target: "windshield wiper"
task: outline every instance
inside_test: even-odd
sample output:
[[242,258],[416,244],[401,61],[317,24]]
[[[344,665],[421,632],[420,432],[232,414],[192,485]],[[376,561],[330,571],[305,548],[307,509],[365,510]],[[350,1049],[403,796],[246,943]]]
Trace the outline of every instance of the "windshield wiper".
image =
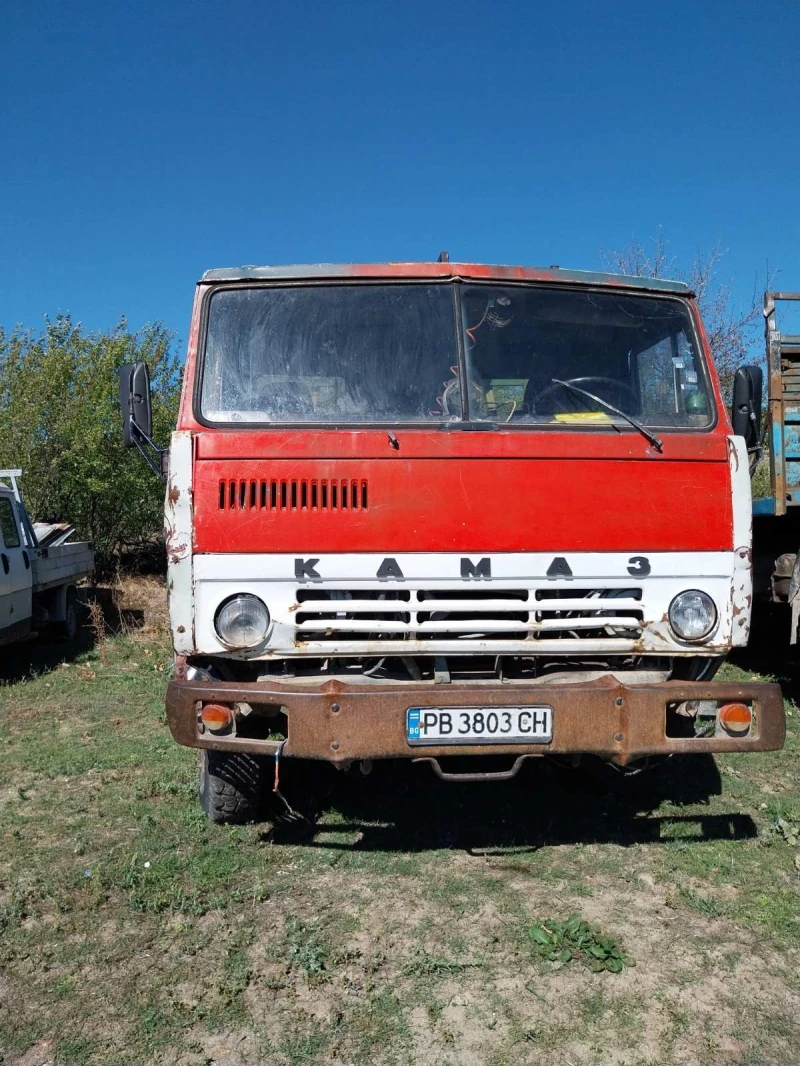
[[552,379],[553,384],[560,385],[584,396],[598,403],[609,411],[623,418],[636,429],[655,447],[658,452],[663,452],[663,444],[661,439],[628,414],[592,393],[567,381],[558,379]]

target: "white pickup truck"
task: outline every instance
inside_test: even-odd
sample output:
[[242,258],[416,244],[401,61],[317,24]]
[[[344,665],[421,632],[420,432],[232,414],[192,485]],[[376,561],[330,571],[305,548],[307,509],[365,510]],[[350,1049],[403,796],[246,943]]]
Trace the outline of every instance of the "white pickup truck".
[[94,566],[94,556],[86,542],[69,542],[75,528],[65,524],[35,524],[30,521],[17,485],[21,470],[0,470],[0,646],[19,640],[46,626],[63,639],[74,639],[78,630],[78,609],[76,583],[90,574]]

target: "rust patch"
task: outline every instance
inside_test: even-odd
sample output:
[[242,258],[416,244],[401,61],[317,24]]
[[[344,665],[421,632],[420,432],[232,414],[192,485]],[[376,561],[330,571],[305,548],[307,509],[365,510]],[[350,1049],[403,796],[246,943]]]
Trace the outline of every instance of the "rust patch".
[[733,459],[735,463],[735,471],[733,472],[738,472],[739,468],[739,458],[738,453],[731,440],[728,438],[728,446],[729,454]]
[[176,504],[180,497],[180,491],[175,485],[171,484],[168,491],[168,500],[170,504]]
[[663,636],[659,629],[666,626],[667,638],[671,640],[669,626],[668,612],[665,612],[660,619],[649,624],[646,628],[642,630],[639,636],[633,643],[632,650],[641,654],[645,654],[653,650],[652,645],[648,638],[654,634],[657,636]]
[[189,550],[189,545],[188,541],[180,539],[181,535],[177,533],[174,526],[167,520],[164,527],[165,545],[168,558],[171,563],[176,564],[186,557]]
[[[734,599],[732,602],[732,613],[734,618],[746,612],[749,613],[752,605],[752,595],[748,594],[744,600],[744,606],[738,606]],[[744,623],[744,619],[740,619],[739,622],[740,625]]]

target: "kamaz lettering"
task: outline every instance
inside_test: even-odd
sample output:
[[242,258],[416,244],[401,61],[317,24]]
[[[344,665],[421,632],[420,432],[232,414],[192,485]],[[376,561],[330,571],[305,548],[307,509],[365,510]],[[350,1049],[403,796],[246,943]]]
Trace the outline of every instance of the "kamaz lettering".
[[[462,580],[490,580],[492,576],[492,563],[489,557],[482,558],[477,563],[463,556],[460,560],[460,576]],[[300,581],[320,581],[325,578],[316,569],[321,559],[317,558],[308,559],[298,558],[294,560],[295,577]],[[395,558],[387,557],[382,560],[375,573],[375,577],[379,580],[390,578],[403,581],[405,576]],[[650,573],[650,562],[645,556],[634,556],[629,559],[626,571],[629,575],[636,577],[647,577]],[[570,577],[574,576],[567,559],[557,557],[549,565],[545,572],[548,577]]]

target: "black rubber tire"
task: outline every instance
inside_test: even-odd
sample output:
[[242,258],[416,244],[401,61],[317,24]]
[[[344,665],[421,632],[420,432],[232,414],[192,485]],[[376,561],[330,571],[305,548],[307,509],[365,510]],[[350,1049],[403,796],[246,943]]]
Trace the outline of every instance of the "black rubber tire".
[[711,658],[707,657],[696,656],[691,658],[673,660],[673,669],[670,680],[701,680],[707,682],[712,680],[724,661],[725,657],[721,656]]
[[218,823],[239,824],[256,819],[263,809],[265,802],[266,765],[267,761],[264,757],[238,752],[229,753],[203,749],[200,756],[199,797],[201,807],[211,821]]
[[71,642],[77,638],[80,626],[79,610],[77,596],[75,589],[68,589],[66,593],[65,616],[63,621],[56,623],[55,631],[58,641]]

